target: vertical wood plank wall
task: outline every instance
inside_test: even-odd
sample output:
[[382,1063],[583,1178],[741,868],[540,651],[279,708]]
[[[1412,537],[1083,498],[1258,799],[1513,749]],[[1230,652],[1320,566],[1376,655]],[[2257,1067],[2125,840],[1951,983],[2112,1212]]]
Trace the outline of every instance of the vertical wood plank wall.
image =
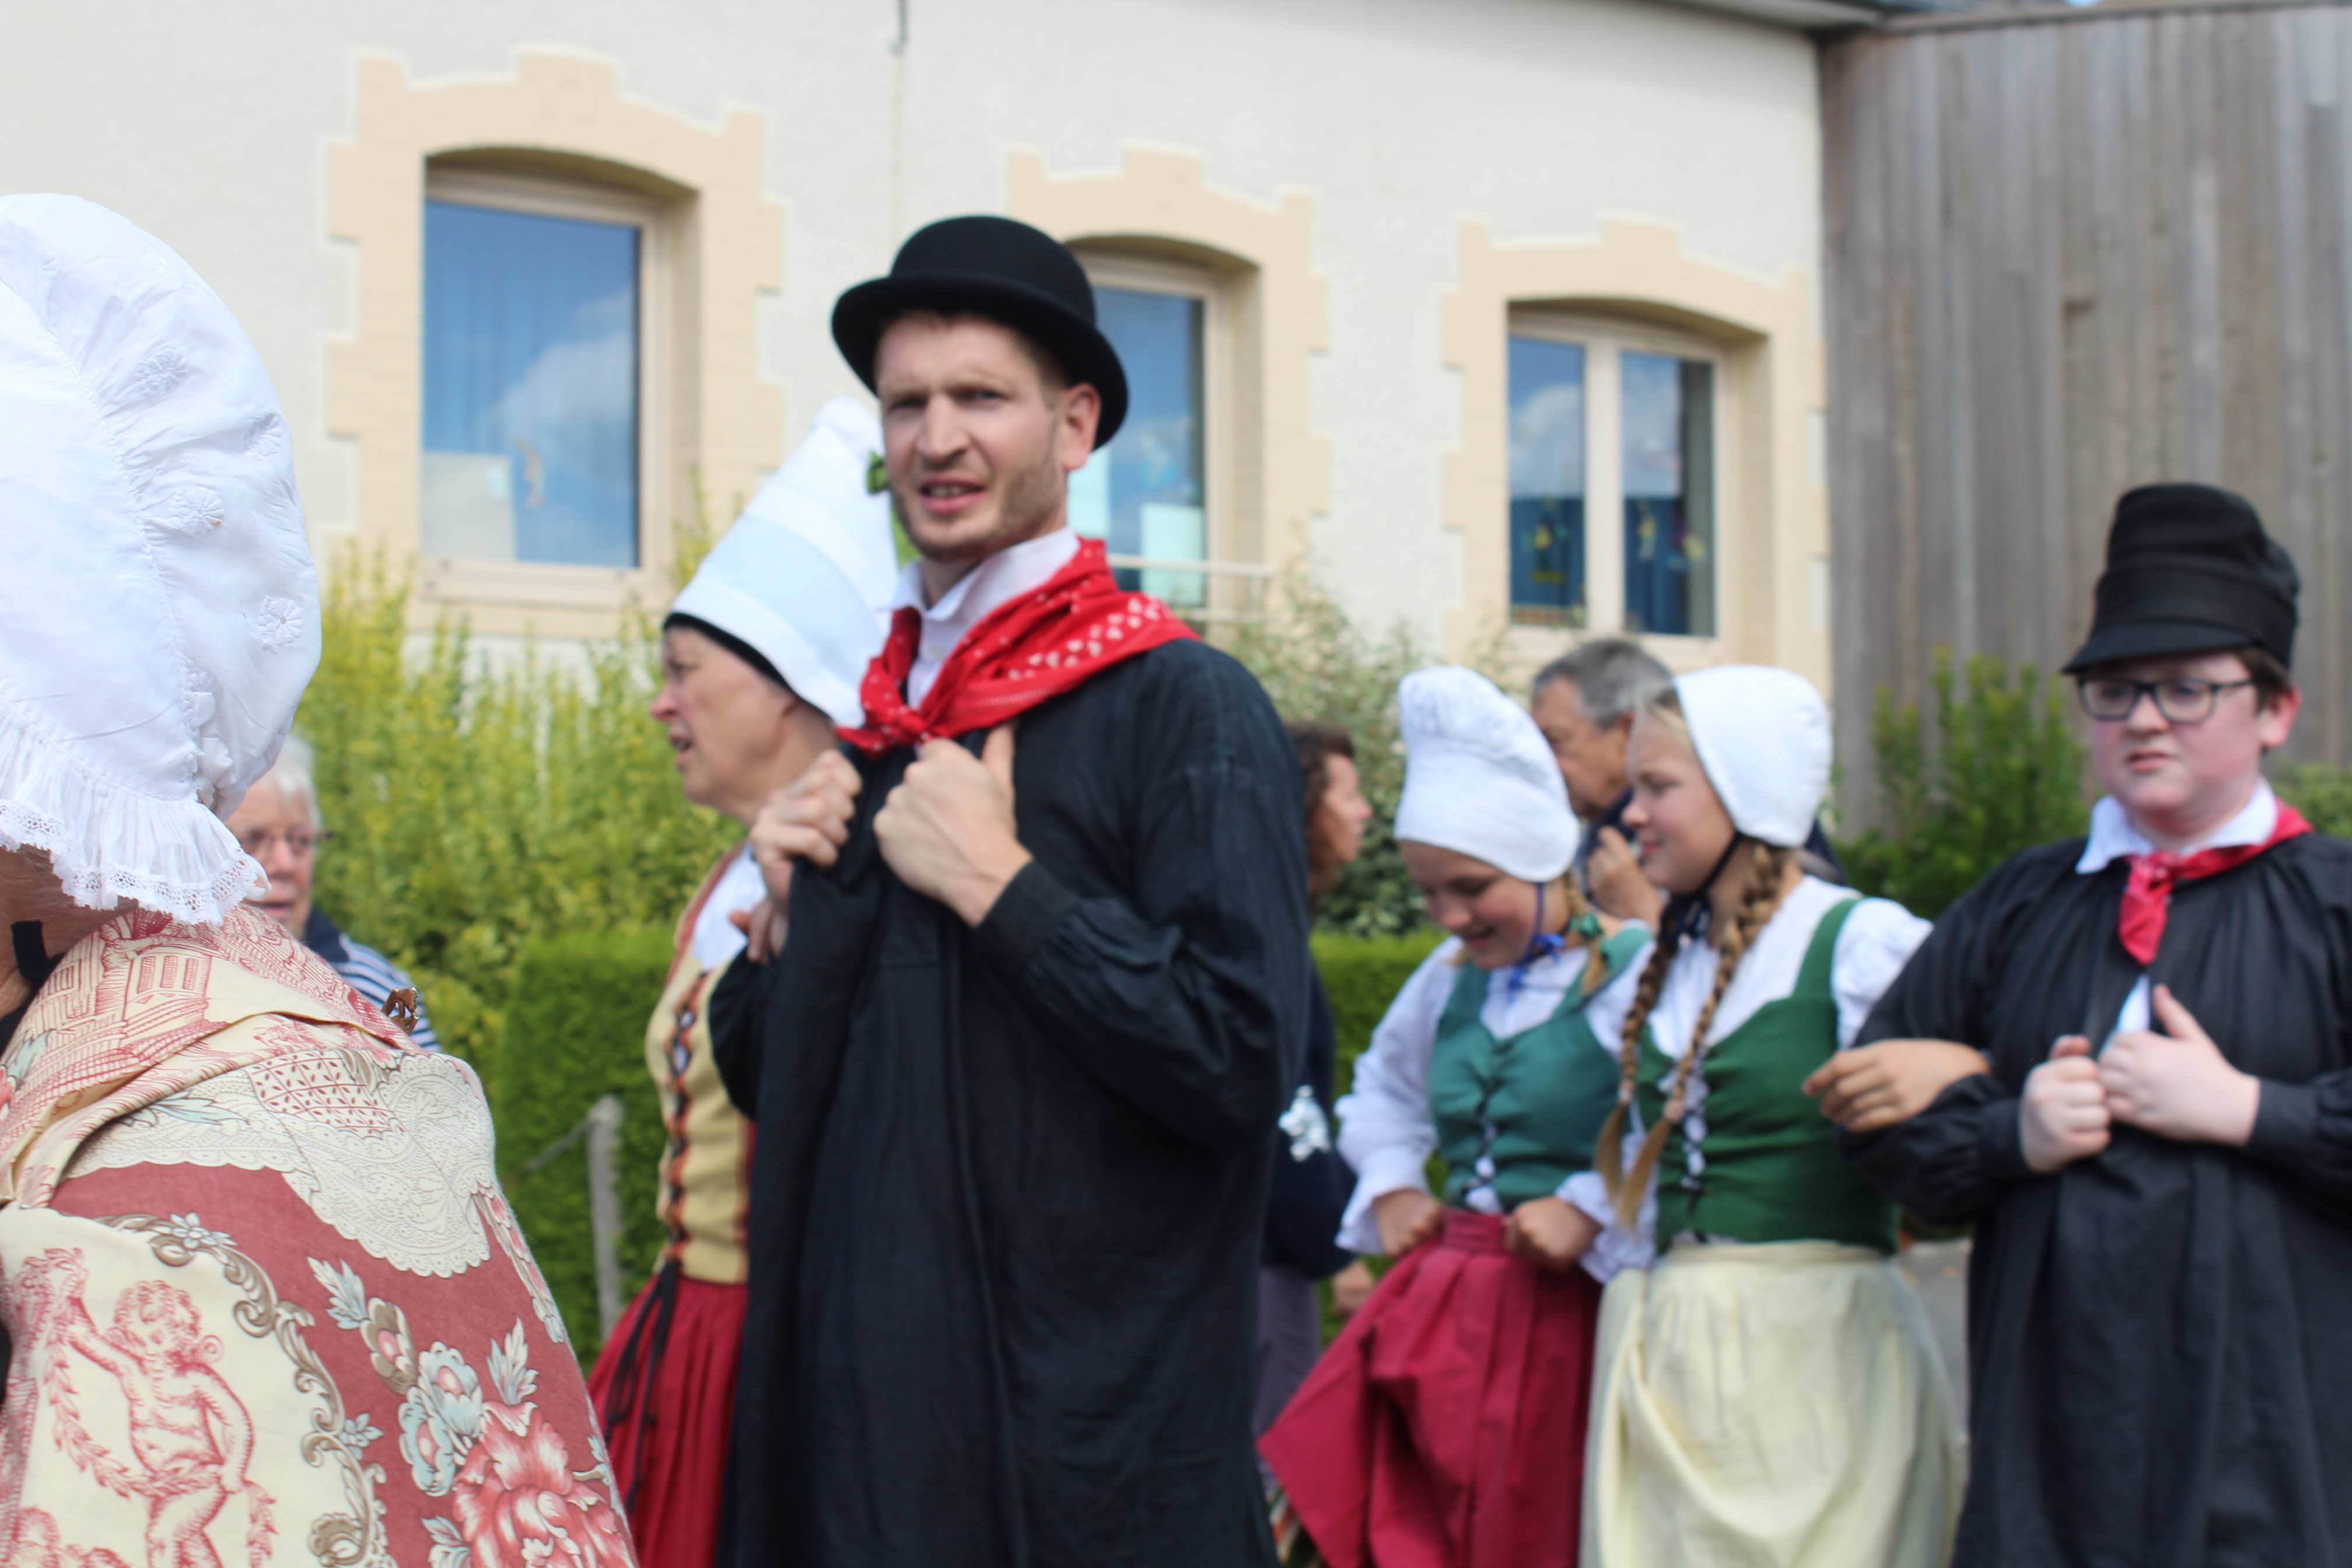
[[2055,668],[2083,636],[2113,500],[2131,484],[2174,478],[2213,481],[2246,493],[2302,568],[2304,619],[2294,661],[2307,698],[2294,752],[2342,763],[2352,760],[2352,673],[2345,665],[2352,597],[2352,5],[2230,4],[1993,12],[1955,21],[1902,25],[1828,43],[1823,64],[1834,649],[1840,754],[1850,804],[1870,797],[1869,719],[1878,687],[1918,698],[1937,645]]

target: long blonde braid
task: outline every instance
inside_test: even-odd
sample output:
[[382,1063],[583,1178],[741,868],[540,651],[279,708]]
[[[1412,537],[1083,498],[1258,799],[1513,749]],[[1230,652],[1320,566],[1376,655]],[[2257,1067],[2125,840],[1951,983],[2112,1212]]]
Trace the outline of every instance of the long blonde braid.
[[1622,1142],[1637,1078],[1640,1032],[1654,1005],[1676,944],[1662,939],[1647,968],[1628,1016],[1621,1047],[1623,1068],[1619,1101],[1603,1131],[1594,1160],[1622,1222],[1634,1224],[1672,1129],[1685,1120],[1688,1082],[1707,1050],[1707,1037],[1721,1002],[1747,951],[1782,902],[1795,851],[1785,847],[1753,842],[1748,873],[1734,918],[1717,942],[1719,955],[1712,992],[1696,1020],[1690,1040],[1668,1084],[1664,1113],[1646,1131],[1631,1170],[1622,1170]]

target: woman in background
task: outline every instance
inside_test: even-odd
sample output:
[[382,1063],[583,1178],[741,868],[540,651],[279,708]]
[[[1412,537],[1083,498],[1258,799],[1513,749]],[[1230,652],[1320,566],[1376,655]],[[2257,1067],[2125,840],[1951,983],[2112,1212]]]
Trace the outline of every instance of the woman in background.
[[[658,1177],[656,1212],[667,1236],[655,1275],[606,1343],[591,1382],[642,1568],[711,1568],[718,1548],[744,1296],[750,1125],[727,1099],[712,1058],[708,997],[744,946],[750,913],[767,893],[746,844],[720,857],[680,920],[668,980],[648,1028],[646,1052],[670,1134]],[[881,610],[896,580],[887,497],[868,493],[865,475],[881,439],[874,416],[845,398],[825,405],[814,430],[705,561],[665,620],[662,645],[663,684],[650,712],[667,732],[686,798],[749,825],[770,797],[836,744],[836,727],[863,721],[856,686],[883,640]]]
[[[1370,1284],[1369,1270],[1336,1240],[1351,1179],[1336,1152],[1330,1130],[1337,1037],[1328,999],[1318,975],[1312,979],[1306,1065],[1294,1101],[1279,1121],[1262,1255],[1255,1430],[1261,1435],[1273,1425],[1322,1353],[1322,1319],[1316,1282],[1329,1278],[1343,1314],[1360,1305]],[[1372,808],[1362,794],[1351,738],[1345,730],[1322,724],[1293,723],[1289,727],[1300,764],[1311,898],[1319,905],[1360,853]]]

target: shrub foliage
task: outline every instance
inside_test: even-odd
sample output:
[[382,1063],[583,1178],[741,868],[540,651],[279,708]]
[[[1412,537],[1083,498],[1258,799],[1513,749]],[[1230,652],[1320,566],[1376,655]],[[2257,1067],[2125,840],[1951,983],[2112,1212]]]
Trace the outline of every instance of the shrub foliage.
[[2027,847],[2082,832],[2086,821],[2084,749],[2069,727],[2063,680],[1984,655],[1958,667],[1949,648],[1937,651],[1928,710],[1895,702],[1887,688],[1876,693],[1872,738],[1877,792],[1867,830],[1837,845],[1850,879],[1858,889],[1934,919],[1993,868]]

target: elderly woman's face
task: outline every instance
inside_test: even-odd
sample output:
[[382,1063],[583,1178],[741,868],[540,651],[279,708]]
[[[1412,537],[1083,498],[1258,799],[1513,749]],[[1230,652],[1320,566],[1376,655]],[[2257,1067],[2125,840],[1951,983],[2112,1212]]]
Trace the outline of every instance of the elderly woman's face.
[[662,665],[664,683],[650,710],[651,717],[664,727],[676,755],[682,791],[689,801],[726,813],[749,825],[772,791],[789,780],[774,776],[791,742],[790,716],[796,700],[738,656],[690,626],[675,626],[664,632]]
[[310,814],[302,803],[289,798],[273,779],[266,778],[250,789],[227,825],[248,854],[260,863],[270,879],[267,893],[249,901],[300,941],[310,917],[317,836]]

